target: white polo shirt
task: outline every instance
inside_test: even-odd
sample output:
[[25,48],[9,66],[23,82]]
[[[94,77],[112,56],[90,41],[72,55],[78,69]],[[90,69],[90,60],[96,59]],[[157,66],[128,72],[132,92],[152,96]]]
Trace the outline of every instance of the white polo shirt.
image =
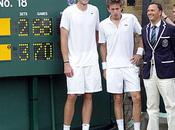
[[132,65],[132,64],[130,60],[131,59],[133,55],[134,45],[134,33],[141,34],[141,26],[135,16],[131,14],[122,14],[122,18],[121,19],[118,28],[110,19],[110,17],[107,18],[100,23],[99,28],[99,43],[106,43],[107,45],[107,59],[106,57],[107,64],[107,68],[114,68],[127,67]]
[[60,26],[60,28],[63,27],[69,31],[68,42],[68,55],[71,66],[86,66],[98,64],[98,57],[96,39],[96,30],[98,30],[99,22],[99,13],[98,8],[92,5],[88,4],[87,9],[84,11],[79,10],[76,4],[75,4],[71,6],[68,6],[63,12],[61,21]]

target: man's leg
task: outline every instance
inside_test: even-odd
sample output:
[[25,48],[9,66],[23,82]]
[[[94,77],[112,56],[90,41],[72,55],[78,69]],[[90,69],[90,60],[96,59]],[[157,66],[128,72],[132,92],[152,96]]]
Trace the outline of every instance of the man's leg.
[[134,130],[140,130],[140,126],[141,114],[141,96],[139,91],[137,92],[131,92],[132,99],[133,103],[133,112],[134,126]]
[[134,122],[134,130],[140,130],[140,124],[141,108],[141,104],[140,87],[140,79],[138,75],[139,73],[139,68],[134,65],[132,67],[124,68],[122,69],[124,74],[124,87],[125,85],[124,91],[126,92],[130,92],[132,98],[133,104],[133,113],[132,111]]
[[158,79],[158,83],[159,83],[158,85],[159,91],[163,99],[165,106],[165,107],[167,114],[168,130],[175,130],[175,98],[174,96],[175,92],[175,88],[174,79]]
[[83,77],[85,81],[84,82],[84,86],[85,84],[84,90],[85,94],[82,96],[84,96],[82,112],[82,129],[85,130],[89,130],[90,123],[92,111],[92,93],[98,92],[102,90],[101,79],[101,75],[100,71],[99,66],[97,63],[96,65],[88,66],[87,66],[83,68],[84,70],[83,69],[84,74]]
[[74,109],[76,100],[77,99],[77,95],[73,94],[69,94],[68,93],[67,98],[64,109],[64,123],[63,130],[70,130],[70,127],[74,113]]
[[114,102],[114,111],[116,119],[116,120],[118,127],[119,130],[124,130],[124,126],[123,111],[123,94],[113,94]]
[[92,110],[92,94],[90,93],[85,93],[83,96],[84,99],[83,100],[82,117],[83,124],[82,125],[82,130],[89,130],[90,122]]
[[147,110],[149,117],[148,123],[147,130],[159,130],[159,108],[160,98],[158,89],[156,84],[156,80],[154,77],[149,79],[144,79],[144,83],[147,97]]

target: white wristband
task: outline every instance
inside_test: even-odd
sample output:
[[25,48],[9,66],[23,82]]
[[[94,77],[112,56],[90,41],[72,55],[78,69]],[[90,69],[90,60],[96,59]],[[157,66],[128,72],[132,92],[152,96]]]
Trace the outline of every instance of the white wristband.
[[102,68],[103,70],[107,68],[107,66],[106,62],[102,62]]
[[142,47],[138,47],[136,55],[137,54],[143,56],[144,49]]

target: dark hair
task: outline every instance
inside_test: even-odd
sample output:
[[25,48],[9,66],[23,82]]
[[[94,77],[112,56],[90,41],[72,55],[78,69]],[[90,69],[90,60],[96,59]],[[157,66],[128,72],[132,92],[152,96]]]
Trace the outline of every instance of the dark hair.
[[158,9],[161,11],[163,11],[162,5],[159,3],[155,2],[151,2],[149,5],[149,6],[155,4],[153,5],[157,5]]
[[106,4],[109,9],[110,4],[111,5],[116,4],[120,4],[121,7],[122,5],[122,1],[120,0],[106,0]]
[[175,7],[175,3],[173,6]]

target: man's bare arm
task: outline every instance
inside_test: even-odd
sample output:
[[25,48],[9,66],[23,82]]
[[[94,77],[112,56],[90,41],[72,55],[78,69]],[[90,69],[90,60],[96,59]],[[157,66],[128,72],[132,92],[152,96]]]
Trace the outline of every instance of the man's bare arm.
[[138,65],[141,59],[142,59],[143,51],[144,51],[143,48],[143,42],[141,36],[139,36],[139,46],[138,46],[136,54],[131,58],[132,63]]
[[100,52],[102,63],[103,75],[106,80],[106,61],[107,51],[107,47],[105,43],[101,44],[103,43],[100,43]]
[[64,72],[67,77],[72,77],[73,75],[73,70],[71,66],[70,65],[68,57],[68,39],[69,31],[62,27],[60,30],[61,36],[61,50],[63,58],[64,66]]

